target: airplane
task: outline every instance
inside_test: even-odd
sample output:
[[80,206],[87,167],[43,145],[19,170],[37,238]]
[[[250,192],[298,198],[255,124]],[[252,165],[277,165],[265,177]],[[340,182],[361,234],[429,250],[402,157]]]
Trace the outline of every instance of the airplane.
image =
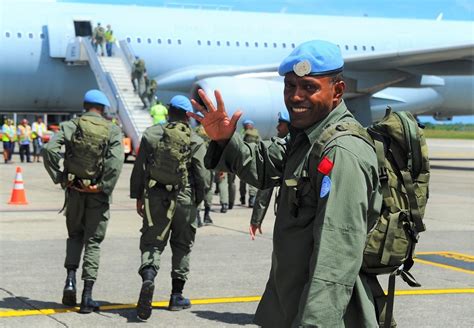
[[252,119],[264,137],[274,135],[277,113],[284,110],[282,78],[276,74],[279,63],[300,43],[312,39],[323,39],[338,44],[345,59],[344,77],[347,85],[345,100],[358,119],[365,124],[381,118],[388,104],[395,110],[408,110],[416,115],[426,113],[442,120],[457,115],[469,115],[474,113],[474,54],[474,23],[470,21],[453,21],[325,16],[138,6],[118,4],[95,4],[72,1],[24,1],[2,0],[0,4],[0,112],[19,112],[76,113],[81,111],[82,96],[86,90],[99,87],[94,75],[87,65],[80,66],[68,65],[65,60],[68,46],[75,37],[89,37],[97,23],[111,24],[116,38],[127,42],[134,54],[145,60],[148,75],[158,82],[157,97],[165,102],[178,93],[197,99],[197,89],[202,88],[209,94],[218,88],[223,95],[228,111],[243,110],[245,118]]

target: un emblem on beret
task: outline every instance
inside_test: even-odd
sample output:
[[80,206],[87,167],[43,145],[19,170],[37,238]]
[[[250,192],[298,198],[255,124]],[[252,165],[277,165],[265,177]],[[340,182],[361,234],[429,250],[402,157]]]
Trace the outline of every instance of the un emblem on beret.
[[293,69],[296,75],[302,77],[310,73],[311,71],[311,64],[308,60],[304,60],[294,64]]

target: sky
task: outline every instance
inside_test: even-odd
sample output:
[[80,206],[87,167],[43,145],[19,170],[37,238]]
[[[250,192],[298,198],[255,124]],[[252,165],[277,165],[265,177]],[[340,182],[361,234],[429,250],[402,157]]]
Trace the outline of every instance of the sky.
[[[271,12],[281,12],[297,14],[311,14],[350,16],[388,17],[393,18],[435,19],[441,14],[443,20],[474,20],[474,0],[340,0],[336,1],[320,0],[222,0],[103,0],[56,0],[60,2],[101,3],[108,4],[131,4],[148,6],[184,7],[225,10]],[[459,123],[467,123],[474,124],[474,115],[454,117],[452,121],[444,122],[437,122],[431,117],[426,116],[420,117],[420,121],[444,124]]]
[[294,13],[301,14],[311,14],[353,16],[389,17],[428,19],[435,19],[441,12],[445,20],[474,20],[474,0],[468,0],[347,0],[330,1],[326,0],[220,0],[106,0],[57,0],[64,2],[98,3],[115,4],[132,4],[149,6],[188,7],[217,8],[221,10],[233,10]]

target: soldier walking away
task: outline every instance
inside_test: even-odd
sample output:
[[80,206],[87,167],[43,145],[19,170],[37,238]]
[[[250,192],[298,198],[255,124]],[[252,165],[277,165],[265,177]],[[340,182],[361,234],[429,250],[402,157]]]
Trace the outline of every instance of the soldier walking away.
[[160,267],[161,255],[169,240],[172,252],[172,289],[168,309],[172,311],[178,311],[191,307],[190,300],[181,295],[189,273],[191,249],[194,243],[196,230],[196,207],[204,198],[204,182],[207,177],[207,171],[204,167],[203,161],[205,152],[204,141],[191,130],[186,113],[193,110],[188,98],[180,95],[172,98],[169,107],[169,122],[165,125],[158,124],[146,129],[141,140],[140,149],[135,162],[130,181],[130,190],[131,198],[136,199],[137,212],[143,220],[140,243],[141,261],[139,272],[142,278],[142,284],[137,305],[137,317],[142,320],[146,320],[151,316],[154,287],[154,280]]
[[25,160],[29,163],[31,163],[30,152],[30,145],[32,140],[31,135],[32,131],[27,119],[22,119],[21,123],[18,127],[17,131],[19,146],[20,161],[23,163]]
[[[145,78],[146,74],[146,68],[145,61],[137,56],[134,58],[136,58],[132,66],[131,78],[134,90],[138,93],[143,103],[143,95],[146,90],[146,82]],[[144,106],[146,106],[146,104],[144,101]]]
[[[261,225],[268,209],[270,203],[274,188],[267,188],[269,189],[259,190],[258,189],[255,200],[255,204],[253,208],[250,223],[249,232],[252,240],[254,240],[257,229],[261,235],[262,233]],[[277,138],[285,138],[289,132],[290,120],[288,112],[280,112],[278,115],[278,123],[276,127],[277,131]]]
[[43,138],[46,132],[47,132],[47,128],[41,116],[37,116],[36,120],[37,121],[32,124],[32,129],[33,151],[33,161],[36,162],[41,162],[40,160],[40,156],[41,150],[43,146]]
[[281,184],[274,230],[272,264],[268,282],[254,318],[254,324],[264,327],[378,327],[375,303],[370,284],[376,278],[361,271],[367,233],[379,217],[382,202],[382,198],[378,175],[377,157],[371,145],[366,140],[351,134],[347,134],[323,143],[319,141],[327,127],[347,123],[364,130],[347,108],[342,97],[346,86],[342,76],[344,62],[339,47],[329,42],[316,40],[301,44],[280,64],[279,74],[284,77],[284,100],[291,119],[290,135],[283,139],[275,138],[269,143],[246,143],[234,133],[241,112],[235,112],[231,119],[226,116],[224,101],[219,91],[215,91],[217,109],[203,90],[197,91],[206,107],[193,100],[193,105],[205,116],[190,115],[201,122],[212,141],[209,146],[205,160],[208,168],[238,173],[240,179],[262,190]]
[[[120,174],[124,160],[124,155],[122,143],[122,133],[119,127],[104,118],[104,108],[110,105],[106,96],[98,90],[88,90],[84,97],[83,107],[87,111],[81,117],[62,123],[58,132],[45,146],[42,151],[45,167],[55,184],[60,184],[65,191],[65,201],[64,205],[68,235],[66,246],[66,257],[64,265],[67,271],[67,276],[63,293],[62,304],[69,306],[76,306],[76,271],[79,266],[82,250],[84,249],[82,272],[82,278],[84,285],[79,313],[89,313],[98,309],[99,305],[92,297],[92,289],[98,273],[100,253],[100,245],[105,236],[109,218],[109,207],[111,195]],[[61,147],[65,145],[64,168],[60,169]]]
[[[243,120],[243,130],[242,132],[243,136],[243,140],[248,143],[258,143],[260,140],[259,131],[253,126],[255,125],[253,121],[249,119]],[[252,208],[254,206],[256,193],[258,189],[251,185],[248,186],[249,192],[248,207]],[[246,189],[247,183],[246,185],[245,181],[240,180],[240,199],[241,205],[246,205]]]
[[92,37],[92,41],[95,52],[97,53],[98,48],[100,47],[100,52],[101,56],[105,56],[105,29],[102,27],[100,21],[95,28],[94,28]]

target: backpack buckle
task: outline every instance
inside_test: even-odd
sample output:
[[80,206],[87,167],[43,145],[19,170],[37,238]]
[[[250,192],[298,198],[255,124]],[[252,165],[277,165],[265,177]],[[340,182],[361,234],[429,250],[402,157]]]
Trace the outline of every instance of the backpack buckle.
[[379,170],[379,180],[382,181],[387,181],[388,179],[388,175],[386,167],[380,167]]

